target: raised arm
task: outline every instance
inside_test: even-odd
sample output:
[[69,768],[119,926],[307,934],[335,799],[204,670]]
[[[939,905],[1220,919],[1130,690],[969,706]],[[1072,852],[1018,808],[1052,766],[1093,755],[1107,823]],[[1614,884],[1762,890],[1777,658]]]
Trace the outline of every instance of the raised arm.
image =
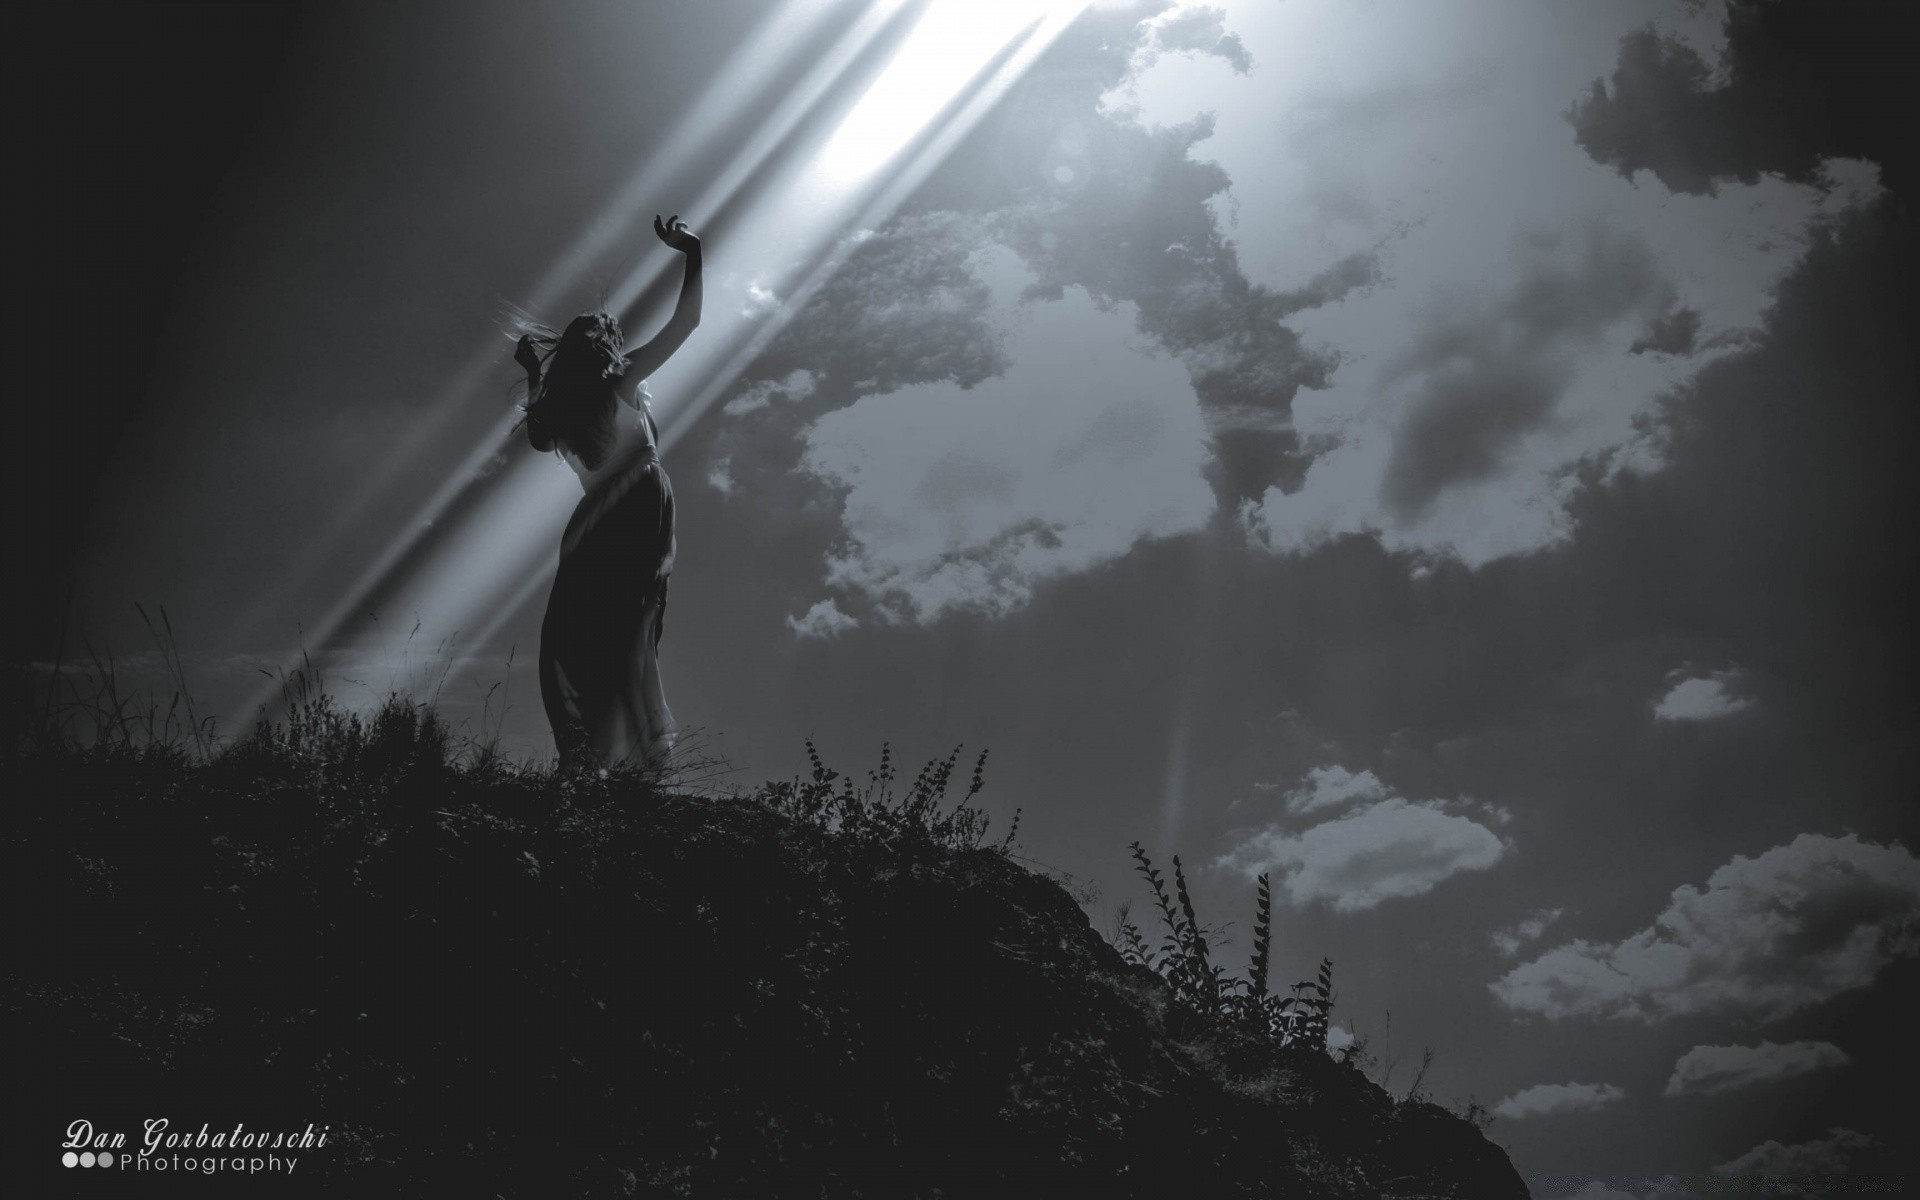
[[681,290],[673,315],[658,335],[626,355],[628,379],[644,379],[657,371],[685,341],[699,323],[703,299],[702,254],[699,240],[676,215],[664,222],[656,215],[654,226],[656,235],[669,247],[682,253],[685,258],[685,273]]

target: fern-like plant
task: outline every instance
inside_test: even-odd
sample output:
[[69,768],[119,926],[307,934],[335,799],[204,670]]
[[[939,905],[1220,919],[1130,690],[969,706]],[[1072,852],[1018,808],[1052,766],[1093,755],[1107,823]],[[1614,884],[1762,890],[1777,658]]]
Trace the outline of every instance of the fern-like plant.
[[[902,795],[896,793],[897,772],[889,744],[883,743],[879,765],[868,773],[864,786],[826,766],[812,740],[805,742],[811,771],[807,780],[771,781],[757,795],[776,811],[823,830],[884,844],[933,844],[957,850],[982,847],[991,817],[971,803],[984,787],[985,750],[977,756],[965,795],[948,807],[947,798],[958,764],[959,747],[943,759],[928,760]],[[1008,833],[991,848],[1009,852],[1018,829],[1020,810],[1015,810]]]
[[1280,1045],[1325,1048],[1333,1003],[1331,959],[1323,958],[1314,978],[1294,984],[1285,997],[1268,992],[1272,942],[1272,908],[1270,880],[1264,874],[1258,878],[1253,955],[1245,978],[1227,978],[1224,969],[1212,961],[1211,948],[1198,919],[1179,858],[1175,855],[1172,891],[1139,842],[1129,845],[1137,870],[1147,882],[1165,929],[1158,951],[1151,949],[1141,930],[1122,913],[1117,921],[1118,947],[1124,960],[1151,969],[1171,986],[1175,1011],[1184,1019],[1235,1027]]

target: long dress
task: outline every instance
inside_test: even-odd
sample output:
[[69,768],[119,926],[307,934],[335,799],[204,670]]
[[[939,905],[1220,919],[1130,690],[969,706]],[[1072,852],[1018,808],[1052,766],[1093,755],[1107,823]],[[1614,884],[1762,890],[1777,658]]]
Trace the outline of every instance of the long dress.
[[674,746],[675,725],[664,696],[658,653],[675,550],[673,494],[657,450],[657,429],[646,411],[605,463],[592,469],[563,445],[559,446],[582,479],[585,493],[565,527],[557,570],[542,626],[539,661],[542,697],[564,770],[662,762]]

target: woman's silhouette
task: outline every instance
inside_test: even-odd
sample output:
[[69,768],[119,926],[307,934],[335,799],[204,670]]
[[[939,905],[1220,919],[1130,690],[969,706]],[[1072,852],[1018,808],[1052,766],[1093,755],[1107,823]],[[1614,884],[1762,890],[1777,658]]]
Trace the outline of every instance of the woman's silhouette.
[[563,532],[559,564],[542,627],[539,660],[540,690],[564,771],[661,761],[672,748],[676,729],[664,696],[657,655],[675,549],[673,494],[659,454],[659,433],[641,387],[698,325],[702,303],[701,243],[676,216],[664,222],[656,215],[654,229],[662,241],[685,256],[685,277],[675,312],[661,334],[629,353],[616,319],[604,310],[580,315],[561,333],[535,326],[521,336],[515,357],[527,372],[526,429],[534,449],[558,451],[580,476],[585,492]]

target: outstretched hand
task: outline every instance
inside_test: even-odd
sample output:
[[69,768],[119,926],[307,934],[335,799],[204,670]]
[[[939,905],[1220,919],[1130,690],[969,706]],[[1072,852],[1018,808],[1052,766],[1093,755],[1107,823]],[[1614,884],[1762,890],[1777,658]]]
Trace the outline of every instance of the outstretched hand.
[[542,371],[541,360],[530,336],[524,335],[519,339],[513,359],[525,370],[528,380],[529,396],[537,389]]
[[654,230],[661,241],[671,248],[684,254],[698,250],[700,246],[699,239],[691,233],[685,222],[680,220],[677,214],[664,221],[656,214],[654,222]]

